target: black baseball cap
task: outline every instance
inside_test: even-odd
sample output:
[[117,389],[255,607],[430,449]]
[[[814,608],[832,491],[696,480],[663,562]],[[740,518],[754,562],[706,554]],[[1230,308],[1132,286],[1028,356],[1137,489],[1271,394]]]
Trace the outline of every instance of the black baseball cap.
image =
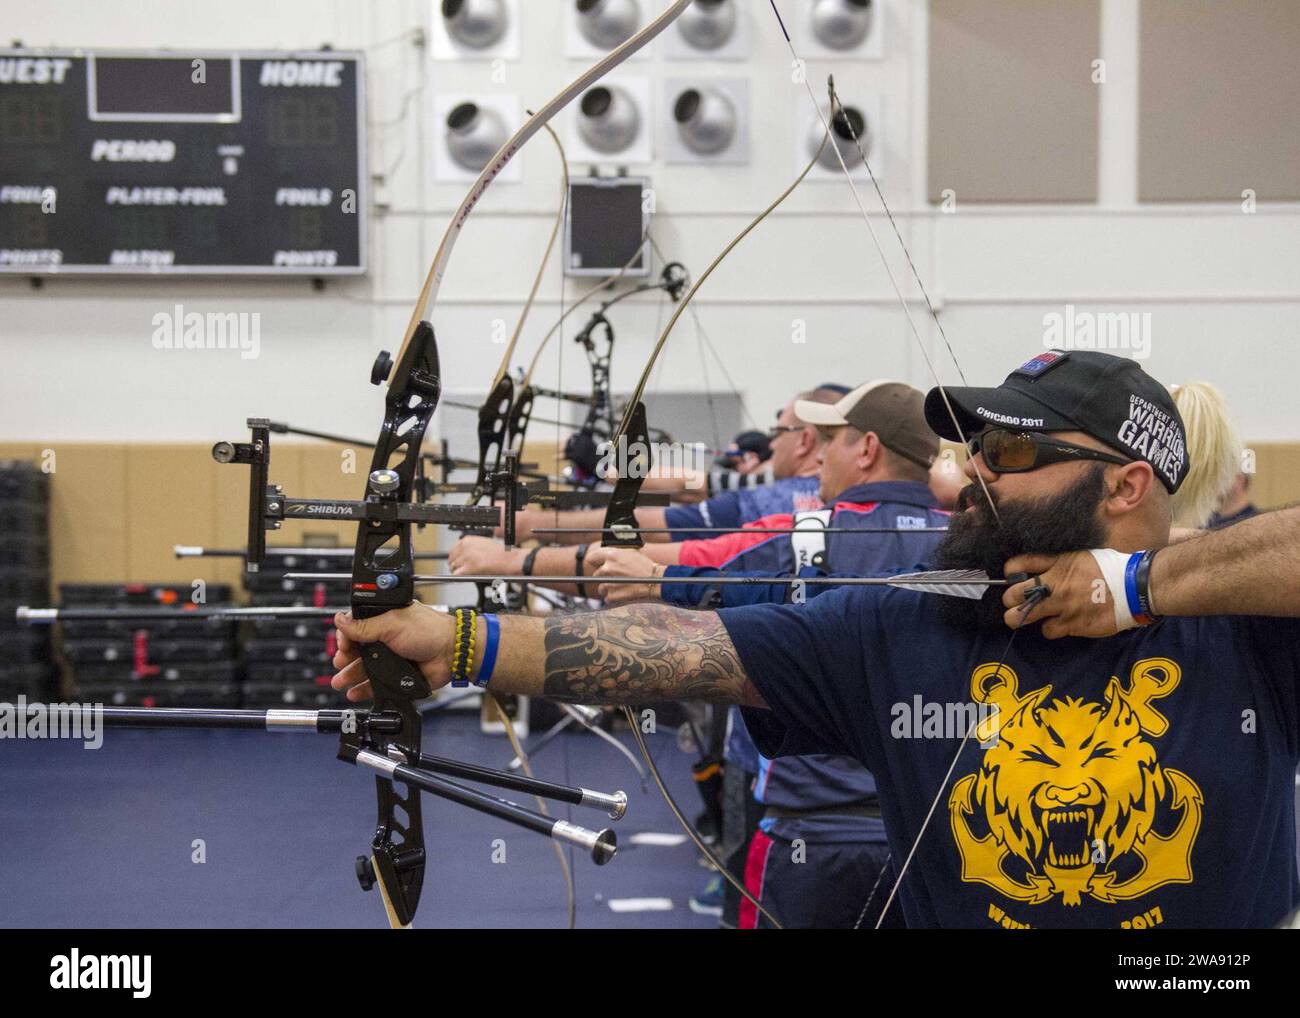
[[[999,387],[948,387],[931,389],[925,399],[925,414],[931,428],[944,438],[962,442],[990,425],[1035,432],[1082,431],[1130,459],[1146,461],[1170,493],[1177,491],[1189,469],[1185,428],[1170,392],[1131,359],[1089,350],[1049,351],[1035,356],[1010,374]],[[955,427],[943,394],[957,419]]]
[[751,452],[757,455],[760,461],[765,461],[772,456],[769,439],[764,433],[757,431],[746,431],[737,435],[726,452],[727,457],[738,457]]

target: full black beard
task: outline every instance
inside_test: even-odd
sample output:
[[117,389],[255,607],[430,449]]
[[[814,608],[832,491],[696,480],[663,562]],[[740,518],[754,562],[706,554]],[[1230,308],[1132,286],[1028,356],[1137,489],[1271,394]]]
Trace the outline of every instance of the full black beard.
[[[1105,495],[1104,464],[1096,463],[1073,486],[1058,494],[1015,501],[995,500],[996,517],[991,510],[985,490],[978,483],[966,486],[959,494],[956,513],[934,555],[936,569],[983,569],[991,578],[1002,578],[1004,562],[1023,553],[1053,555],[1105,546],[1105,534],[1096,511]],[[940,596],[940,611],[945,621],[967,630],[1005,629],[1002,587],[990,587],[980,599]]]

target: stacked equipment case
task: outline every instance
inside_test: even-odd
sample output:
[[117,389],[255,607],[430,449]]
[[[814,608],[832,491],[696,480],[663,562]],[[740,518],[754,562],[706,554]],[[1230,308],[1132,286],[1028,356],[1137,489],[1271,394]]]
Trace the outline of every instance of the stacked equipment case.
[[[130,583],[122,584],[61,584],[61,607],[130,608],[177,608],[181,617],[146,622],[123,620],[70,620],[62,622],[62,652],[79,700],[115,706],[176,707],[235,707],[241,704],[236,622],[226,620],[182,617],[187,605],[194,605],[191,588],[183,585]],[[206,587],[205,608],[231,604],[231,586],[212,583]]]
[[[332,662],[337,638],[331,617],[315,619],[274,619],[250,621],[243,649],[246,672],[244,706],[317,708],[346,706],[346,698],[328,685],[334,673]],[[267,548],[259,572],[245,572],[244,581],[251,607],[347,607],[351,595],[348,579],[303,581],[286,578],[290,572],[329,572],[351,567],[350,549],[344,559],[325,550]]]
[[50,476],[32,463],[23,461],[0,461],[0,702],[13,702],[20,694],[30,701],[47,700],[56,692],[57,669],[52,659],[48,628],[19,627],[16,618],[17,606],[48,603],[50,592],[49,527]]

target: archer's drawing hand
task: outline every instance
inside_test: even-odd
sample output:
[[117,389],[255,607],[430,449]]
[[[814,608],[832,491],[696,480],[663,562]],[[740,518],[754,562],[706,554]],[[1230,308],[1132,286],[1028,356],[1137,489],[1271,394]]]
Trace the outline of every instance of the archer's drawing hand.
[[[1041,621],[1043,635],[1050,639],[1071,636],[1103,638],[1119,632],[1111,593],[1096,561],[1088,550],[1056,556],[1023,555],[1007,560],[1004,574],[1029,573],[1034,578],[1008,587],[1003,594],[1006,625],[1014,629]],[[1028,592],[1037,581],[1050,588],[1051,594],[1025,612],[1024,605]]]
[[[595,547],[589,550],[586,557],[586,564],[593,569],[592,575],[598,578],[605,576],[630,577],[662,576],[665,567],[655,562],[640,552],[632,549]],[[598,586],[598,595],[609,605],[619,605],[639,601],[659,599],[661,588],[660,584],[609,583]]]
[[381,642],[403,657],[417,664],[432,688],[436,689],[450,682],[454,620],[450,614],[416,603],[405,608],[392,610],[372,618],[357,621],[350,613],[340,613],[334,618],[338,634],[338,649],[332,661],[338,672],[331,681],[332,688],[346,692],[349,702],[371,699],[373,694],[359,657],[359,646],[364,643]]
[[454,545],[448,556],[448,565],[454,575],[478,575],[483,574],[520,575],[526,552],[517,548],[507,549],[496,539],[477,536],[464,536]]

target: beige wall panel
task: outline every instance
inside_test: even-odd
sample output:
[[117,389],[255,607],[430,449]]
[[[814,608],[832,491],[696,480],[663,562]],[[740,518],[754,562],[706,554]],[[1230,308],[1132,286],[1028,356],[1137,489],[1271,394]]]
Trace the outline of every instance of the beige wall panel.
[[525,462],[537,464],[537,470],[552,477],[557,477],[565,464],[561,451],[557,449],[553,438],[548,441],[526,442],[523,448],[521,459]]
[[[178,543],[242,549],[246,541],[247,470],[213,462],[207,446],[116,446],[105,444],[59,446],[51,490],[51,557],[53,582],[162,581],[188,583],[198,577],[240,588],[240,563],[234,559],[176,560],[171,547]],[[275,448],[272,477],[292,495],[357,497],[359,475],[342,475],[333,451],[291,444]],[[1300,503],[1300,443],[1249,443],[1257,462],[1251,497],[1262,509]],[[356,531],[351,525],[295,524],[267,537],[270,544],[296,544],[311,536],[335,535],[341,547],[352,548]],[[449,549],[456,535],[431,526],[414,538],[417,549]],[[524,456],[548,469],[554,466],[554,448],[548,444],[527,445]],[[29,444],[2,444],[0,458],[37,459],[41,450]],[[419,571],[441,571],[443,563],[424,562]]]
[[1300,4],[1294,0],[1143,0],[1141,7],[1139,119],[1139,199],[1146,201],[1212,200],[1241,202],[1243,190],[1252,189],[1260,200],[1300,199]]
[[192,583],[195,579],[216,582],[214,562],[206,559],[176,559],[173,549],[175,544],[213,544],[216,531],[215,464],[208,450],[188,444],[183,446],[139,445],[124,447],[126,508],[126,572],[111,578],[142,582]]
[[1251,497],[1255,504],[1261,508],[1273,509],[1300,502],[1300,445],[1292,443],[1246,443],[1256,453],[1256,470],[1252,480]]
[[[293,488],[285,486],[286,494],[320,498],[362,499],[365,494],[371,449],[355,449],[330,444],[312,443],[281,447],[292,450],[298,459],[300,479]],[[340,547],[353,548],[356,537],[356,525],[321,521],[286,521],[284,529],[273,537],[273,543],[289,543],[334,544]],[[293,542],[288,538],[295,535]]]
[[1100,1],[1092,0],[931,0],[929,11],[929,201],[940,202],[946,189],[954,190],[957,202],[1096,201],[1098,185],[1098,86],[1091,81],[1092,63],[1100,54]]
[[88,444],[55,447],[57,467],[51,479],[51,567],[54,592],[60,582],[113,582],[128,577],[131,522],[128,511],[128,472],[126,447]]

